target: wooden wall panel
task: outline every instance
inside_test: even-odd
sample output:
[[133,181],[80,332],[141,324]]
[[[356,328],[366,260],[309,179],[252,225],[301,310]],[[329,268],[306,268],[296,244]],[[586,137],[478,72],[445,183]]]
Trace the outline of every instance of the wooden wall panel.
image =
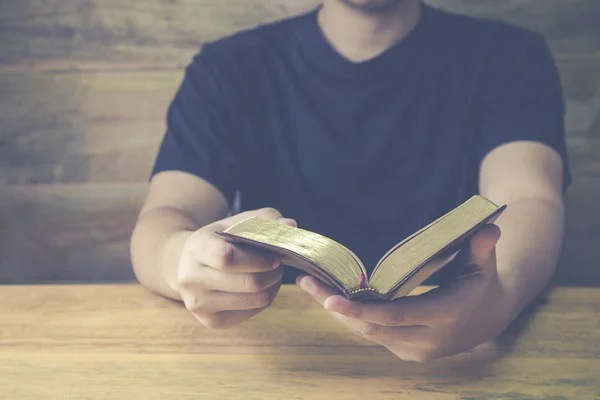
[[[185,64],[202,43],[260,23],[279,19],[314,7],[320,2],[313,0],[222,0],[218,1],[196,0],[0,0],[0,66],[11,69],[32,68],[53,69],[76,68],[115,68],[115,63],[133,66],[169,66]],[[596,0],[427,0],[431,4],[454,11],[485,17],[501,19],[537,30],[545,34],[554,50],[562,56],[583,53],[600,53],[600,26],[597,22],[600,14],[600,3]]]
[[[0,73],[0,87],[4,88],[5,100],[0,99],[0,119],[3,123],[0,156],[5,166],[0,172],[0,181],[11,184],[142,181],[147,178],[160,140],[164,132],[166,110],[182,76],[181,70],[127,71],[78,71],[60,72],[36,71]],[[600,160],[597,156],[600,145],[600,58],[591,61],[571,60],[559,63],[565,84],[568,113],[567,125],[574,168],[578,173],[600,171]]]
[[[0,282],[19,283],[50,281],[120,281],[133,279],[128,256],[129,237],[145,191],[145,184],[91,184],[14,186],[0,191]],[[597,247],[600,242],[600,225],[593,217],[597,212],[597,204],[600,197],[600,178],[587,178],[576,181],[567,198],[568,210],[567,239],[555,281],[561,284],[579,284],[599,286],[600,252]]]
[[598,20],[600,13],[600,2],[592,0],[462,0],[425,0],[431,4],[455,12],[486,18],[498,19],[534,30],[543,34],[550,44],[555,53],[560,57],[573,56],[578,56],[582,54],[598,53],[600,49],[600,27]]
[[[319,3],[314,0],[144,0],[0,0],[0,195],[0,282],[131,280],[127,242],[145,189],[145,184],[164,126],[165,111],[186,65],[202,43],[239,30],[308,10]],[[477,16],[501,19],[542,32],[553,50],[561,72],[567,105],[568,142],[574,181],[568,195],[568,235],[557,280],[564,283],[600,285],[599,223],[600,185],[600,23],[600,0],[427,0],[433,5]]]
[[15,72],[0,74],[0,87],[4,88],[5,98],[0,100],[0,119],[3,123],[1,130],[3,143],[0,147],[0,157],[7,166],[0,171],[0,180],[10,184],[134,181],[140,182],[147,178],[159,142],[164,132],[166,110],[183,74],[177,70],[160,71],[58,72]]
[[229,0],[214,1],[204,0],[0,0],[0,34],[4,39],[0,45],[0,66],[19,69],[24,66],[45,69],[84,68],[113,68],[115,64],[135,66],[172,66],[185,64],[200,47],[202,43],[260,23],[279,19],[311,8],[319,4],[314,0],[271,0],[267,1]]
[[[87,282],[132,280],[134,276],[128,262],[129,237],[147,186],[143,183],[126,183],[122,184],[79,184],[15,186],[0,188],[0,283],[19,283],[53,281],[82,281]],[[600,177],[577,179],[567,197],[568,210],[567,239],[555,281],[561,284],[588,285],[600,286],[600,249],[600,225],[595,217],[600,197]]]
[[[600,203],[600,172],[593,175],[577,175],[575,180],[567,195],[567,215],[566,238],[558,270],[554,278],[555,282],[562,285],[600,286],[600,213],[597,208]],[[596,161],[600,153],[596,151]],[[600,151],[600,146],[595,148]]]
[[118,184],[36,185],[0,187],[0,283],[19,283],[53,281],[84,281],[91,282],[125,280],[133,280],[133,275],[129,259],[129,238],[146,189],[145,183]]

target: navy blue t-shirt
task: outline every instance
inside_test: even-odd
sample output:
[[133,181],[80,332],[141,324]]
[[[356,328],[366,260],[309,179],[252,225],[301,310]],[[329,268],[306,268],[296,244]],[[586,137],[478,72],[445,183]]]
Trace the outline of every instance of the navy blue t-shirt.
[[[353,250],[369,269],[396,243],[478,192],[479,163],[490,150],[504,143],[523,140],[541,142],[555,149],[563,158],[568,182],[564,132],[564,108],[561,86],[555,63],[543,38],[534,32],[497,22],[452,14],[423,5],[421,20],[411,32],[387,51],[365,62],[353,63],[337,53],[324,37],[317,22],[317,11],[245,31],[205,45],[188,67],[182,83],[168,111],[167,130],[152,174],[168,170],[184,171],[203,178],[220,190],[230,203],[239,190],[242,210],[272,207],[297,220],[300,227],[326,235]],[[284,280],[290,282],[297,271],[287,271]]]

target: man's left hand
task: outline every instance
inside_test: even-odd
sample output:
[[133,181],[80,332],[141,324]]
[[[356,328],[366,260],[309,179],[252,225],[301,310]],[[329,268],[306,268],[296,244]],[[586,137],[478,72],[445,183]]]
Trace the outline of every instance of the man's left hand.
[[471,238],[469,249],[469,260],[470,272],[447,285],[439,287],[421,295],[404,297],[383,303],[351,301],[340,295],[330,287],[313,277],[305,275],[298,276],[297,284],[314,298],[332,315],[359,335],[384,346],[403,360],[421,362],[466,351],[486,341],[494,338],[504,330],[518,311],[512,303],[510,297],[504,291],[496,269],[495,247],[500,235],[500,229],[495,225],[487,225]]

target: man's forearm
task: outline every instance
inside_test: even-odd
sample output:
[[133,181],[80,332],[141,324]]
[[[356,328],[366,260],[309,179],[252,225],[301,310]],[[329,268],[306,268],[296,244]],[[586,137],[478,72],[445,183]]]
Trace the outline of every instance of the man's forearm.
[[512,319],[545,287],[555,270],[562,245],[564,232],[564,205],[561,199],[554,200],[534,197],[518,199],[508,202],[508,208],[496,223],[501,228],[502,236],[496,248],[498,272],[502,289],[511,301]]
[[136,276],[140,282],[149,289],[159,294],[180,301],[179,293],[175,290],[177,269],[180,255],[186,240],[194,231],[201,227],[195,222],[176,209],[168,208],[158,208],[146,212],[141,215],[132,236],[131,245],[131,257]]

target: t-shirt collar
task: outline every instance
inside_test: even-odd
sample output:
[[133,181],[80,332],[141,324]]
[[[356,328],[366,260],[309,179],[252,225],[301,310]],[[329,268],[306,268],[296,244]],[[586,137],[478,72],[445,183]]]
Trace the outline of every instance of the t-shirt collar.
[[374,74],[380,74],[396,67],[404,60],[411,57],[416,49],[422,45],[430,24],[431,15],[434,10],[422,2],[420,19],[413,29],[392,46],[380,54],[366,61],[356,62],[349,60],[336,51],[325,37],[318,23],[318,14],[320,7],[313,10],[299,20],[299,25],[296,31],[302,56],[311,66],[334,74],[357,78],[365,78]]

